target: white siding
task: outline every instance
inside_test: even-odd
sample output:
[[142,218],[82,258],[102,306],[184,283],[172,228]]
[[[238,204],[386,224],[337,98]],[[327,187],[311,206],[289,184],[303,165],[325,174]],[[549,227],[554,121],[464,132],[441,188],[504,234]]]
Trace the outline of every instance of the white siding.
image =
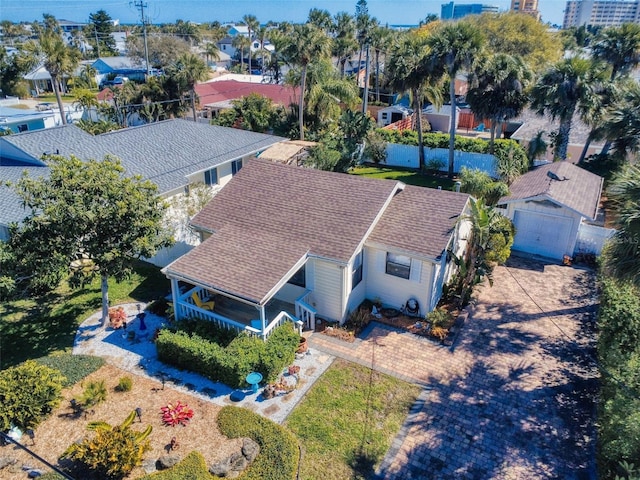
[[318,310],[318,315],[327,319],[342,321],[344,312],[342,299],[343,291],[343,268],[336,264],[316,259],[308,262],[314,264],[313,272],[312,305]]
[[425,314],[431,303],[430,299],[432,290],[433,266],[431,262],[422,261],[418,259],[412,259],[411,278],[407,279],[385,274],[386,258],[386,251],[368,247],[365,250],[364,266],[366,274],[366,298],[371,299],[380,298],[384,306],[400,309],[409,298],[416,298],[420,305],[421,314]]
[[362,273],[363,277],[360,283],[354,288],[352,287],[353,271],[353,263],[349,264],[348,268],[345,273],[348,272],[345,279],[346,291],[345,290],[346,306],[346,314],[355,310],[366,298],[366,287],[368,270],[367,270],[365,262],[365,255],[363,254],[362,263],[363,272]]

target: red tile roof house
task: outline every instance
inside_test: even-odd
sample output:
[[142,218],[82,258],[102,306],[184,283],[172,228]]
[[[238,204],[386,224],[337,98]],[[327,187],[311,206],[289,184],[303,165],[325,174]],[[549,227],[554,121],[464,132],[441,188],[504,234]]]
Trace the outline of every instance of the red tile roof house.
[[[191,224],[203,237],[201,244],[163,269],[171,284],[176,318],[195,317],[212,320],[220,325],[266,338],[275,326],[290,321],[313,329],[316,317],[341,323],[366,299],[380,299],[385,307],[399,308],[411,298],[418,300],[421,316],[433,309],[441,296],[443,286],[455,272],[448,250],[460,255],[465,251],[470,226],[468,221],[457,221],[469,213],[469,195],[459,193],[404,185],[397,181],[366,178],[272,163],[258,158],[250,161],[192,220]],[[193,302],[194,292],[203,299],[214,299],[213,312],[199,308]]]
[[287,107],[292,103],[296,103],[296,95],[293,88],[285,85],[253,83],[249,82],[242,82],[234,80],[220,80],[204,83],[200,83],[195,86],[195,90],[199,100],[201,107],[214,113],[221,110],[232,108],[231,101],[245,97],[253,93],[258,94],[267,98],[271,99],[274,104]]

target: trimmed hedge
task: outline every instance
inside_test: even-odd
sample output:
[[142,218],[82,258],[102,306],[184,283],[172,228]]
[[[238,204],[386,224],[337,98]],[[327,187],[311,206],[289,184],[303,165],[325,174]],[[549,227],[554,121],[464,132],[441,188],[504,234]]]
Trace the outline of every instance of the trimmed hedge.
[[217,478],[210,474],[204,458],[198,451],[192,451],[180,462],[170,469],[163,471],[157,472],[141,477],[141,480],[209,480]]
[[230,438],[249,437],[258,443],[261,449],[259,455],[241,477],[244,480],[286,480],[296,478],[299,459],[299,451],[296,437],[287,429],[249,410],[233,406],[224,406],[218,414],[218,427],[223,434]]
[[12,425],[19,427],[23,431],[34,428],[58,406],[62,397],[61,393],[65,379],[59,370],[40,364],[33,360],[29,360],[19,365],[0,371],[0,420],[0,431],[8,431]]
[[61,372],[66,379],[63,385],[65,388],[74,385],[82,380],[90,374],[98,370],[105,364],[105,360],[100,357],[85,355],[74,355],[70,353],[57,353],[45,357],[41,357],[35,360],[40,364],[53,368]]
[[237,335],[225,347],[215,340],[222,338],[212,323],[205,320],[178,321],[175,326],[161,330],[156,343],[159,360],[179,368],[199,373],[212,380],[221,382],[234,388],[246,387],[246,375],[253,371],[260,372],[267,382],[274,381],[286,366],[293,362],[299,339],[298,333],[289,325],[278,326],[266,342],[256,337],[252,337],[244,333]]

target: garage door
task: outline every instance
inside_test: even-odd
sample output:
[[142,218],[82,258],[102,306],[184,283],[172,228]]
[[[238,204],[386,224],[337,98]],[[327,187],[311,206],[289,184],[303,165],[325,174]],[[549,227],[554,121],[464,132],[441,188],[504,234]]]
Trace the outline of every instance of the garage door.
[[563,255],[567,252],[572,223],[572,219],[568,218],[542,214],[528,211],[516,210],[514,218],[514,223],[516,230],[513,249],[520,251],[557,259],[562,259]]

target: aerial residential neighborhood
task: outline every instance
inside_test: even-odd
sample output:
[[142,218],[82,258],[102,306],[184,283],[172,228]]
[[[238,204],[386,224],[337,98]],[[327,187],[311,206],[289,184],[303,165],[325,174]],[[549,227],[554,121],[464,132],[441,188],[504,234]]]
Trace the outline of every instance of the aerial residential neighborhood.
[[97,5],[81,1],[56,5],[8,0],[0,11],[0,405],[0,479],[385,479],[639,479],[640,351],[640,2],[636,0],[498,0],[492,4],[447,1],[437,5],[359,0],[350,5],[318,0],[309,8],[296,2],[180,2],[180,6],[164,0]]

